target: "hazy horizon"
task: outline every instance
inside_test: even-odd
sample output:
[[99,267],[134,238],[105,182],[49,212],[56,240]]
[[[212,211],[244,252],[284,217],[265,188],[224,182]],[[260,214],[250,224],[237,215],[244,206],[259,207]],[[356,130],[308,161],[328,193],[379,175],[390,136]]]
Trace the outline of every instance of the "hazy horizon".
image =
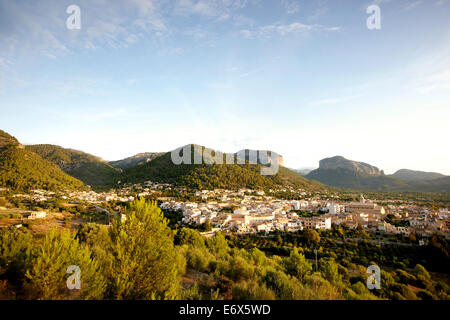
[[[383,170],[385,174],[392,174],[401,169],[407,169],[417,171],[432,172],[436,172],[436,171],[423,170],[419,168],[408,168],[404,167],[396,169],[392,171],[385,170],[385,169],[370,162],[365,161],[356,159],[351,159],[343,155],[337,154],[336,155],[332,155],[325,157],[328,158],[338,156],[342,156],[349,160],[366,163],[373,166],[378,167],[378,169]],[[146,151],[140,151],[129,155],[122,158],[112,159],[106,159],[94,153],[89,153],[99,157],[108,162],[116,161],[131,157],[143,153],[150,153],[169,152],[179,147],[186,145],[187,144],[183,144],[166,150]],[[317,165],[306,166],[302,165],[292,166],[286,165],[286,158],[283,154],[279,154],[283,157],[284,162],[284,166],[292,169],[299,170],[309,169],[313,170],[318,168],[320,159],[317,160]],[[235,150],[223,150],[219,148],[215,148],[208,145],[203,145],[214,150],[219,151],[226,153],[234,153],[244,149],[252,149],[244,146]],[[71,146],[57,145],[67,149],[71,149],[79,151],[86,152],[85,150],[69,147]],[[24,143],[18,138],[19,142],[20,142],[24,145],[49,144],[44,142],[40,143]],[[449,175],[444,172],[437,172],[446,175]],[[202,145],[198,143],[197,143],[193,143],[197,145]],[[276,152],[276,150],[271,150]]]

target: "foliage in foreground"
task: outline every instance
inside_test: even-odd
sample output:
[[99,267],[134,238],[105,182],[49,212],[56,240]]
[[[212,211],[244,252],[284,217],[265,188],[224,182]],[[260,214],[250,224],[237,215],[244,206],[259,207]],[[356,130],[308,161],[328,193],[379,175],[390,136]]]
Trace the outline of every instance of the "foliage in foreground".
[[[171,230],[166,219],[155,203],[137,200],[122,212],[127,220],[114,220],[109,227],[93,223],[85,224],[76,234],[69,231],[51,230],[42,237],[32,236],[26,229],[0,228],[0,299],[253,299],[365,299],[449,299],[450,289],[446,284],[435,280],[423,266],[418,264],[412,269],[382,270],[382,290],[369,291],[366,286],[366,267],[328,256],[321,257],[316,264],[307,259],[305,249],[300,246],[291,246],[285,255],[267,254],[255,247],[256,241],[251,248],[239,248],[236,244],[236,239],[227,239],[220,233],[211,238],[203,238],[197,230],[186,228]],[[70,275],[66,273],[68,265],[78,265],[81,270],[81,290],[67,290],[66,281]],[[305,235],[305,245],[317,248],[324,239],[311,232]]]

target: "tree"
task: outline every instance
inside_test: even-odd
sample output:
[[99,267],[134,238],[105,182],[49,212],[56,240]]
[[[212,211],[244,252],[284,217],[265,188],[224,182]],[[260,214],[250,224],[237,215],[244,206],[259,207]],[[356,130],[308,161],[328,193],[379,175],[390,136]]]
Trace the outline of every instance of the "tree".
[[203,232],[208,232],[212,230],[212,228],[211,224],[209,220],[208,220],[199,226],[199,230]]
[[198,231],[193,229],[187,228],[182,228],[182,229],[178,231],[175,237],[175,243],[178,245],[188,244],[194,246],[194,247],[203,248],[205,247],[205,241]]
[[[58,231],[53,229],[46,234],[44,239],[33,248],[32,252],[33,258],[31,267],[26,273],[26,277],[31,281],[26,285],[28,290],[31,294],[30,298],[47,299],[102,299],[105,287],[105,280],[102,274],[97,261],[91,258],[91,254],[88,247],[80,244],[69,230]],[[67,279],[71,276],[67,272],[69,266],[77,266],[81,272],[81,289],[77,290],[69,290],[67,286]]]
[[290,257],[284,260],[285,268],[287,273],[300,279],[301,280],[303,280],[304,276],[308,274],[312,271],[312,265],[306,260],[304,255],[300,253],[299,253],[297,248],[294,248],[290,253]]
[[320,236],[316,230],[310,229],[306,229],[304,232],[304,237],[310,245],[311,244],[317,245],[320,241]]
[[102,271],[106,278],[111,274],[113,266],[113,260],[114,258],[110,250],[111,246],[111,241],[108,229],[108,227],[104,225],[93,223],[88,223],[81,225],[77,233],[77,237],[81,243],[86,244],[90,249],[92,253],[92,257],[95,258],[98,262]]
[[173,235],[163,214],[155,202],[146,202],[142,199],[132,202],[128,208],[123,211],[127,218],[124,222],[116,219],[112,223],[110,233],[112,245],[111,251],[114,258],[112,272],[110,280],[111,284],[110,292],[113,298],[118,299],[176,299],[179,292],[177,253],[173,244]]
[[[5,279],[3,288],[12,287],[9,291],[13,291],[17,294],[21,291],[25,272],[30,265],[30,256],[32,244],[32,237],[30,232],[25,229],[17,229],[13,227],[7,228],[0,228],[0,279]],[[5,294],[13,296],[11,293]]]
[[215,236],[208,241],[208,246],[212,253],[213,253],[217,256],[224,256],[229,250],[228,244],[224,236],[221,232],[217,232]]
[[333,283],[337,283],[337,282],[341,281],[341,274],[340,276],[338,265],[331,259],[320,259],[320,268],[323,275],[325,279],[326,279]]

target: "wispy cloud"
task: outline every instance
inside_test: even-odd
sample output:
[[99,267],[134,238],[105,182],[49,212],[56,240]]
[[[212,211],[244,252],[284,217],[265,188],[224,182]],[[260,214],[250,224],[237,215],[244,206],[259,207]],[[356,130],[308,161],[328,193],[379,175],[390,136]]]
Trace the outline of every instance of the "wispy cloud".
[[418,0],[413,2],[412,2],[408,4],[405,8],[406,10],[410,10],[420,5],[420,3],[421,5],[423,1],[422,0]]
[[263,70],[263,68],[258,68],[251,70],[243,73],[239,75],[239,78],[244,78],[256,73],[257,73]]
[[326,105],[337,104],[345,102],[356,99],[362,96],[362,94],[358,94],[349,96],[341,97],[336,97],[324,99],[313,101],[309,104],[315,106],[322,105]]
[[244,8],[250,4],[258,2],[255,0],[250,1],[248,0],[177,0],[174,9],[174,13],[181,15],[200,15],[215,18],[221,21],[227,20],[236,15],[238,11]]
[[373,4],[377,4],[377,5],[385,3],[388,3],[392,1],[393,0],[374,0],[370,2]]
[[408,80],[407,89],[411,89],[423,94],[429,93],[438,90],[446,90],[450,89],[450,46],[446,45],[439,49],[424,55],[411,63],[405,71]]
[[288,24],[276,23],[259,27],[255,29],[244,29],[239,32],[245,38],[271,38],[274,36],[300,35],[304,35],[308,34],[313,31],[339,31],[341,27],[328,27],[316,24],[306,24],[299,22],[295,22]]
[[159,35],[169,31],[162,16],[159,2],[151,0],[131,0],[126,3],[118,2],[110,3],[103,0],[80,0],[76,3],[81,9],[81,30],[67,30],[66,25],[66,19],[70,16],[66,12],[66,5],[56,0],[47,0],[38,2],[22,1],[1,1],[0,20],[0,47],[11,55],[20,50],[28,50],[33,47],[33,53],[39,53],[52,58],[62,54],[67,54],[73,51],[82,49],[93,50],[105,45],[114,48],[125,47],[135,44],[141,37]]
[[300,10],[300,5],[299,1],[293,0],[282,0],[281,3],[282,5],[285,9],[287,14],[294,14],[299,12]]
[[308,17],[308,21],[315,21],[327,14],[328,10],[328,8],[324,5],[325,4],[321,1],[316,9],[315,9],[313,14]]

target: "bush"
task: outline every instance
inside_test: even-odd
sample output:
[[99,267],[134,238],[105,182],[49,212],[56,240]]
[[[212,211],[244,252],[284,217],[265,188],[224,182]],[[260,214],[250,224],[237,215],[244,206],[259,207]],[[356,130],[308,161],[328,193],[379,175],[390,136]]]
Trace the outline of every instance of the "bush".
[[232,291],[233,299],[240,300],[273,300],[276,298],[274,292],[266,287],[265,284],[260,284],[254,280],[250,280],[248,281],[240,282],[233,287]]
[[433,295],[433,294],[426,290],[420,290],[417,294],[417,296],[423,300],[433,300],[437,299],[437,297]]
[[268,270],[263,280],[267,286],[269,288],[274,291],[278,299],[287,300],[294,300],[302,298],[302,290],[303,288],[301,284],[293,278],[289,278],[284,272],[279,271],[273,270]]
[[429,279],[431,278],[430,275],[426,269],[422,265],[418,264],[417,263],[414,269],[414,272],[417,277],[419,276],[423,276],[425,279]]

